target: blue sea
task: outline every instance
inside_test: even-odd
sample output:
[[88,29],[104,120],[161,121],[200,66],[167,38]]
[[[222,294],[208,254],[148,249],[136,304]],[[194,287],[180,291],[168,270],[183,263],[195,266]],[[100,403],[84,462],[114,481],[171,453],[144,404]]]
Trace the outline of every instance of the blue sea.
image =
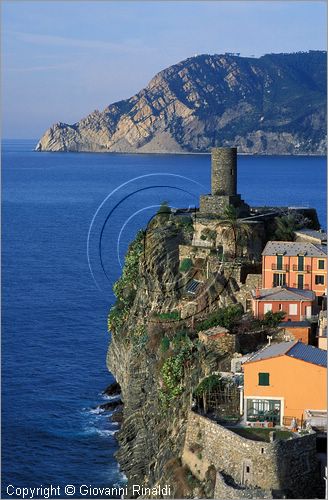
[[[37,153],[32,150],[37,141],[4,141],[2,152],[2,430],[2,498],[10,498],[5,491],[9,484],[17,487],[60,486],[61,498],[66,498],[63,486],[86,484],[95,487],[124,484],[124,477],[120,472],[114,457],[117,446],[114,435],[119,426],[109,421],[109,415],[98,411],[96,406],[106,401],[101,391],[114,380],[106,367],[106,353],[110,338],[107,332],[107,314],[113,301],[112,284],[119,276],[128,243],[156,211],[163,200],[176,207],[192,207],[198,204],[198,195],[210,191],[210,155],[164,155]],[[239,175],[238,190],[250,205],[314,206],[317,210],[321,223],[325,228],[326,158],[317,157],[258,157],[240,156],[238,163]]]

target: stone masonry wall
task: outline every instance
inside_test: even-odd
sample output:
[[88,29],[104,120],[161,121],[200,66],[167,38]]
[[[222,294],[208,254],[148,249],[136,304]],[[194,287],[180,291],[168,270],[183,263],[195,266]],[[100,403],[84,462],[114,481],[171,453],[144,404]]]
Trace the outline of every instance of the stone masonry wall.
[[[203,460],[208,464],[213,465],[216,470],[228,476],[236,484],[264,490],[285,491],[289,498],[313,498],[318,481],[318,462],[316,456],[316,439],[315,434],[310,434],[285,440],[277,440],[272,443],[263,442],[246,439],[211,420],[190,411],[188,418],[188,422],[184,448],[183,460],[197,477],[198,471]],[[197,449],[197,453],[190,453],[192,449]]]
[[237,191],[237,148],[213,148],[211,156],[211,189],[212,195],[216,195],[218,193],[228,195],[236,195]]
[[269,498],[273,498],[271,493],[257,488],[237,488],[232,486],[228,484],[224,477],[224,475],[217,471],[216,478],[216,482],[214,492],[214,498],[227,499],[235,499],[235,500],[247,498],[250,499]]

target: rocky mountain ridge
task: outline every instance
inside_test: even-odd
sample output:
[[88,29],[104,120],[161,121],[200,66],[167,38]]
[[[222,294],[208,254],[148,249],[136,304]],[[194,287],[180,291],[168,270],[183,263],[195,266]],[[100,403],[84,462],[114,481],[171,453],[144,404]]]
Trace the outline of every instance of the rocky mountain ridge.
[[36,151],[127,152],[154,152],[158,153],[205,152],[216,146],[237,146],[240,153],[257,154],[325,154],[326,148],[326,51],[311,51],[289,54],[268,54],[259,58],[245,57],[230,54],[218,55],[201,55],[189,58],[158,73],[145,88],[130,98],[111,104],[101,112],[97,110],[73,125],[58,123],[47,130],[36,146]]

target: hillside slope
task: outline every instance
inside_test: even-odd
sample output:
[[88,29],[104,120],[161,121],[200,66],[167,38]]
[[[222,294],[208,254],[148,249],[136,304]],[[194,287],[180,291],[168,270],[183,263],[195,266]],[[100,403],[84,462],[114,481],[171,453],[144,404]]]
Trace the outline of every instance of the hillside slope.
[[185,60],[158,73],[147,86],[131,98],[111,104],[101,112],[96,110],[75,124],[57,123],[47,130],[35,148],[39,151],[97,151],[120,152],[206,152],[216,146],[237,146],[240,152],[252,154],[324,154],[326,145],[326,51],[311,51],[306,53],[280,54],[270,54],[257,58],[240,57],[233,55],[200,55]]

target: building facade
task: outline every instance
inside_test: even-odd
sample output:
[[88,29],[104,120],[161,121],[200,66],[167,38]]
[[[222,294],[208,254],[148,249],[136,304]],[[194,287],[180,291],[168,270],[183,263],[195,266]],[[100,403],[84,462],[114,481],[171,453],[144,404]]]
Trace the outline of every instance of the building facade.
[[305,421],[307,411],[326,411],[327,405],[327,355],[326,351],[298,342],[283,342],[270,345],[259,351],[243,364],[244,378],[244,414],[247,422],[268,421],[278,425],[291,425],[294,418],[299,426]]
[[281,312],[285,313],[284,321],[302,321],[307,318],[311,318],[315,312],[315,294],[310,290],[302,290],[295,288],[290,288],[279,286],[266,289],[257,289],[252,292],[252,307],[254,316],[259,319],[263,319],[266,313],[270,311],[274,313]]
[[319,298],[326,294],[327,288],[327,247],[323,245],[317,245],[305,242],[297,242],[269,241],[262,252],[262,276],[263,280],[262,284],[263,288],[271,288],[279,286],[284,286],[306,290],[312,290]]

